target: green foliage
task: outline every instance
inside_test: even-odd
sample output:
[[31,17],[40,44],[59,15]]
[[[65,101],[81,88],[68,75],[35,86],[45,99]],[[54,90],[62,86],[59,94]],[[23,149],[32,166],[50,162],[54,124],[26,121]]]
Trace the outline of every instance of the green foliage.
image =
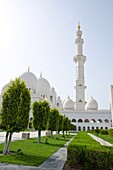
[[105,170],[109,170],[113,169],[113,149],[110,147],[101,146],[101,145],[84,132],[79,132],[78,135],[77,134],[71,143],[70,143],[68,147],[67,164],[73,167],[76,167],[76,169],[78,165],[85,169],[86,170],[101,170],[99,169]]
[[29,121],[29,129],[32,129],[33,127],[33,118],[31,117]]
[[29,118],[30,104],[31,101],[30,94],[29,90],[26,87],[25,83],[18,78],[16,78],[16,80],[11,82],[11,84],[4,93],[2,97],[2,129],[7,131],[10,132],[19,132],[23,130],[27,127]]
[[38,131],[38,143],[40,143],[41,137],[41,130],[45,130],[47,126],[49,114],[50,112],[50,106],[48,102],[44,100],[45,101],[35,101],[32,106],[33,114],[33,125],[36,131],[37,129]]
[[59,128],[59,111],[56,109],[51,109],[49,118],[48,129],[52,131],[57,131]]
[[33,123],[35,130],[45,130],[47,126],[48,119],[50,111],[50,106],[48,102],[44,100],[45,101],[35,101],[32,106],[33,114],[33,119],[34,117],[33,122]]
[[94,131],[97,136],[100,132],[100,129],[95,129]]
[[63,127],[63,116],[61,115],[59,115],[59,125],[58,132],[62,131]]
[[[64,139],[63,137],[59,136],[58,135],[59,139],[60,140],[56,140],[57,135],[55,135],[55,137],[51,139],[52,138],[49,138],[49,142],[47,139],[48,144],[45,144],[46,138],[48,137],[44,136],[42,138],[42,142],[39,144],[36,143],[36,138],[29,139],[17,141],[11,143],[11,150],[14,154],[6,156],[7,155],[0,155],[0,162],[3,162],[13,164],[27,165],[32,166],[38,166],[43,162],[46,160],[55,152],[67,142],[71,137],[67,137]],[[3,144],[0,144],[0,151],[2,150],[3,146]]]
[[57,131],[59,128],[59,111],[55,108],[53,109],[51,109],[49,117],[48,128],[48,130],[55,131]]
[[109,136],[112,137],[113,137],[113,129],[109,129],[108,132]]
[[104,135],[108,135],[108,130],[102,129],[100,130],[100,134]]
[[63,126],[63,131],[69,131],[71,126],[71,122],[68,117],[65,117],[64,115]]
[[70,130],[76,131],[76,127],[73,123],[72,125],[71,123]]

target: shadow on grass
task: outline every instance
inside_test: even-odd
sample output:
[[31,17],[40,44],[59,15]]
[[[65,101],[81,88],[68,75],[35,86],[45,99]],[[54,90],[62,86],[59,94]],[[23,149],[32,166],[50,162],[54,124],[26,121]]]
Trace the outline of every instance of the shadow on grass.
[[[15,154],[17,155],[13,154],[15,155],[9,155],[1,156],[1,161],[0,162],[5,163],[16,164],[20,165],[33,166],[38,166],[44,162],[44,161],[48,159],[48,157],[46,156],[38,156],[23,154],[24,155],[19,155]],[[5,158],[6,159],[2,160],[3,156]]]
[[28,155],[24,154],[22,155],[15,155],[11,156],[13,160],[14,158],[14,161],[12,161],[12,164],[19,164],[29,166],[38,166],[44,162],[44,161],[48,159],[48,157],[44,156],[40,156]]

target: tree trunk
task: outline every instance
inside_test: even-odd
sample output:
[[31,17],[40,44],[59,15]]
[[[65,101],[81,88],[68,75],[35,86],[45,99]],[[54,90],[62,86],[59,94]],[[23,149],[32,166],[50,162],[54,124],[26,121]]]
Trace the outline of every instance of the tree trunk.
[[64,136],[64,129],[63,131],[63,138]]
[[53,132],[51,129],[51,137],[52,139]]
[[3,155],[6,154],[7,143],[8,141],[9,132],[6,132],[5,143],[4,144]]
[[10,132],[9,135],[9,139],[6,150],[6,153],[9,153],[10,151],[10,145],[12,136],[12,132]]
[[41,130],[38,130],[38,143],[42,142],[41,141]]

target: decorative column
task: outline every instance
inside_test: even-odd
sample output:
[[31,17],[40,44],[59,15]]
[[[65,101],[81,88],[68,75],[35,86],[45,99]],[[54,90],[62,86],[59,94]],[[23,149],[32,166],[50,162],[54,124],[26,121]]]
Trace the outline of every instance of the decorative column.
[[86,89],[84,78],[84,64],[86,60],[86,56],[83,55],[83,45],[84,41],[81,37],[82,35],[82,31],[80,30],[80,26],[78,23],[78,29],[76,33],[77,37],[75,40],[76,47],[77,49],[76,56],[73,57],[73,61],[75,62],[76,66],[76,83],[75,87],[76,93],[76,110],[80,110],[81,111],[85,110],[85,87]]

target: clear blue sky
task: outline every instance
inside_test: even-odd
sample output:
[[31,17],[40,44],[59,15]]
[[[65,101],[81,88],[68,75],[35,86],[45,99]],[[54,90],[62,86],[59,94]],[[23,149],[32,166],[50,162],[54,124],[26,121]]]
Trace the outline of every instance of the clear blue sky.
[[86,94],[86,100],[92,96],[99,102],[99,108],[109,108],[109,88],[110,84],[113,84],[113,0],[50,0],[0,0],[0,90],[7,83],[27,70],[30,64],[31,71],[38,77],[42,70],[44,76],[56,90],[58,95],[60,95],[63,101],[68,95],[75,101],[75,91],[73,87],[75,84],[75,65],[73,61],[73,57],[76,53],[76,47],[74,43],[77,23],[80,22],[84,40],[84,53],[87,57],[87,60],[85,64],[85,83],[87,87]]

